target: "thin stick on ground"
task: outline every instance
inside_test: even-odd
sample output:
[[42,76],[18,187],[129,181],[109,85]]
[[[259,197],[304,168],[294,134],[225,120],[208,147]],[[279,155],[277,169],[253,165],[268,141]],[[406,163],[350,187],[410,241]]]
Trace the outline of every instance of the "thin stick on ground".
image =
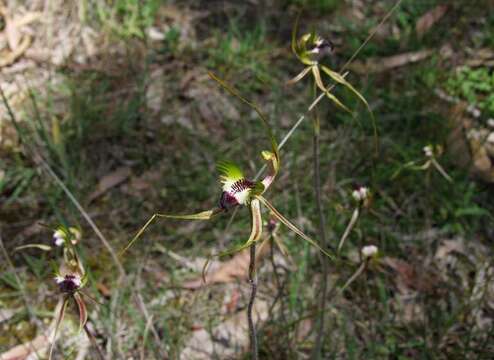
[[255,243],[250,246],[250,258],[248,279],[251,286],[251,293],[248,306],[247,312],[249,331],[250,339],[251,359],[256,360],[258,359],[258,348],[257,335],[252,313],[253,311],[253,307],[257,291],[257,277],[255,269],[256,257],[256,247]]

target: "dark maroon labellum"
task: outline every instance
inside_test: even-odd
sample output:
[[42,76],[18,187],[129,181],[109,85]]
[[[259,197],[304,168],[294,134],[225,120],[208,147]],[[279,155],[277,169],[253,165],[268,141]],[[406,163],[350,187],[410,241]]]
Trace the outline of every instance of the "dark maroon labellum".
[[76,282],[76,277],[73,275],[65,275],[64,280],[61,282],[59,284],[60,291],[66,293],[72,293],[77,290],[79,286]]
[[220,208],[227,211],[238,204],[238,203],[234,196],[230,195],[228,192],[224,191],[221,196],[219,204]]

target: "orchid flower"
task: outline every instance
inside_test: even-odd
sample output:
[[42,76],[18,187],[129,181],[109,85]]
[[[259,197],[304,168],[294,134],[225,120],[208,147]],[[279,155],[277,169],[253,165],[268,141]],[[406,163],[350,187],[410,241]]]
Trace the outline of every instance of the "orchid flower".
[[[80,231],[72,227],[67,228],[63,226],[59,226],[54,232],[54,236],[55,245],[64,247],[64,255],[62,263],[58,270],[56,270],[54,280],[58,286],[60,293],[63,294],[63,302],[58,314],[48,359],[52,359],[53,350],[59,327],[64,317],[69,301],[72,300],[76,303],[79,316],[79,332],[84,328],[87,332],[88,331],[85,327],[88,319],[86,304],[82,296],[83,295],[94,301],[96,301],[86,294],[83,290],[87,282],[87,275],[77,253],[75,246],[80,239]],[[62,242],[58,245],[57,242]]]
[[335,82],[344,86],[356,95],[365,105],[372,117],[372,112],[365,98],[339,73],[320,63],[323,58],[333,52],[334,47],[332,43],[314,32],[302,35],[297,41],[298,17],[292,32],[292,39],[291,44],[292,50],[295,55],[305,67],[299,74],[287,82],[288,85],[293,84],[303,79],[307,74],[312,73],[316,86],[333,102],[339,107],[348,112],[351,113],[350,109],[343,104],[337,97],[330,92],[324,84],[321,75],[321,71],[327,75]]
[[142,234],[149,225],[158,218],[189,220],[209,220],[218,215],[227,213],[230,209],[240,206],[245,206],[250,209],[251,217],[251,231],[248,240],[242,245],[232,250],[220,253],[219,256],[235,253],[257,242],[262,236],[262,219],[261,204],[269,209],[274,217],[295,233],[314,246],[331,259],[333,256],[322,248],[313,240],[286,218],[263,196],[273,183],[280,169],[280,156],[277,143],[272,133],[271,128],[261,110],[253,103],[241,96],[237,91],[215,75],[209,72],[210,77],[217,82],[227,91],[255,110],[259,116],[263,124],[272,148],[261,152],[261,157],[267,164],[267,172],[263,179],[259,181],[247,177],[241,169],[235,163],[228,161],[219,162],[217,168],[220,174],[219,178],[222,188],[222,192],[218,204],[215,208],[193,214],[179,215],[155,213],[150,218],[129,243],[121,252],[122,255]]
[[409,168],[413,170],[422,171],[427,170],[433,167],[439,172],[441,176],[445,178],[449,183],[453,182],[452,178],[450,177],[444,169],[439,163],[437,159],[439,157],[443,154],[443,147],[440,145],[435,145],[429,144],[423,147],[423,151],[425,160],[420,166],[420,161],[411,161],[407,163],[401,167],[393,174],[392,179],[396,178],[401,171],[406,168]]
[[51,359],[59,327],[64,317],[69,301],[72,300],[76,303],[78,309],[79,319],[79,331],[81,331],[85,326],[88,319],[88,315],[85,302],[81,295],[87,295],[81,291],[87,282],[87,277],[78,259],[74,259],[69,265],[64,263],[56,273],[54,279],[59,288],[60,293],[64,296],[62,305],[58,314],[49,355],[49,359]]
[[352,196],[355,202],[356,202],[356,206],[352,214],[352,216],[341,238],[337,249],[337,253],[340,253],[345,241],[356,224],[360,216],[362,208],[367,208],[370,204],[371,194],[368,188],[363,186],[360,186],[352,192]]

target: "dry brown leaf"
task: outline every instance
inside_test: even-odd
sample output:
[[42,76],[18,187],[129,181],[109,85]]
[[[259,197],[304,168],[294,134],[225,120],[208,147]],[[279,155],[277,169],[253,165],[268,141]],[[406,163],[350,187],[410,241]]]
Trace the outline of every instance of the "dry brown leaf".
[[96,190],[90,194],[89,198],[89,202],[91,202],[102,195],[109,190],[125,181],[131,174],[131,169],[128,167],[121,167],[116,170],[104,176],[99,182],[96,187]]
[[425,33],[429,31],[434,24],[442,18],[448,9],[448,5],[438,5],[423,15],[417,20],[415,28],[418,38],[422,37]]
[[436,275],[431,272],[423,271],[424,269],[417,270],[417,267],[403,260],[390,257],[384,257],[380,262],[392,269],[397,276],[395,278],[396,285],[401,293],[405,293],[412,289],[423,292],[428,292],[433,290],[439,280]]
[[31,37],[27,35],[22,38],[22,39],[21,43],[17,46],[15,50],[2,57],[0,60],[0,68],[3,67],[10,65],[16,61],[29,47],[31,43]]
[[356,61],[351,65],[350,64],[350,69],[360,74],[375,73],[383,72],[415,62],[421,61],[432,55],[433,51],[434,50],[426,49],[420,51],[404,53],[384,58],[369,58],[366,62]]
[[43,349],[47,348],[49,344],[49,340],[47,336],[43,335],[40,335],[33,340],[26,343],[22,344],[16,346],[4,353],[0,354],[0,359],[5,360],[23,360],[28,358],[32,353],[39,352]]
[[4,29],[9,47],[12,51],[15,51],[19,45],[21,41],[22,35],[18,28],[12,19],[9,15],[5,15],[4,17],[5,21],[5,29]]

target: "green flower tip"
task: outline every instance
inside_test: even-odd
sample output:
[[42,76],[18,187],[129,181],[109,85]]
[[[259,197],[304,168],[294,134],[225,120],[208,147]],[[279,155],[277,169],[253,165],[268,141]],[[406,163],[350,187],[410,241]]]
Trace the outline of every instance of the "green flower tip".
[[319,36],[314,33],[309,33],[300,37],[297,43],[295,48],[296,54],[304,64],[308,65],[312,65],[317,64],[320,59],[329,54],[333,51],[334,47],[333,43]]

